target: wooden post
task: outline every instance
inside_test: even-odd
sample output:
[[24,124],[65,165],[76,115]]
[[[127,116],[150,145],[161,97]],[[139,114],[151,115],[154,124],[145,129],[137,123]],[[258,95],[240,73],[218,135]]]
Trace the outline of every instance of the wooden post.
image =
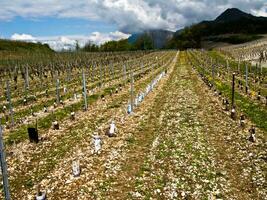
[[26,78],[26,88],[29,89],[29,78],[28,65],[26,65],[26,74],[25,72]]
[[238,73],[240,73],[240,57],[238,60]]
[[102,80],[103,85],[105,85],[106,75],[107,68],[106,70],[107,66],[105,65],[103,65],[103,69],[104,73],[103,72],[104,77],[103,75],[103,82]]
[[91,78],[92,82],[94,82],[94,77],[96,65],[94,63],[92,66],[92,80]]
[[83,91],[85,106],[85,110],[89,109],[88,108],[87,101],[87,96],[86,81],[85,76],[84,69],[82,69],[82,73],[83,85]]
[[262,74],[262,68],[261,59],[259,63],[260,70],[260,74]]
[[57,102],[58,106],[60,103],[60,98],[59,85],[60,83],[58,77],[56,80],[56,94],[57,98],[56,96]]
[[112,62],[112,77],[114,81],[115,73],[114,68],[114,64]]
[[9,109],[11,117],[11,124],[13,127],[14,123],[14,119],[13,114],[14,116],[13,109],[11,99],[10,84],[8,79],[6,85],[7,83],[7,94],[9,105]]
[[8,181],[7,166],[5,154],[4,148],[3,135],[1,121],[2,121],[0,117],[0,155],[1,163],[2,175],[4,190],[5,200],[10,200],[11,198],[10,199],[9,185]]
[[215,65],[213,63],[212,68],[212,79],[214,85],[215,79]]
[[99,71],[100,75],[100,87],[102,87],[102,67],[101,63],[99,67],[100,73]]
[[232,108],[234,108],[234,101],[235,87],[235,73],[233,73],[232,84]]
[[227,61],[227,72],[229,75],[230,76],[231,76],[229,72],[230,72],[229,67],[229,60],[227,58],[226,63]]
[[124,63],[123,68],[124,77],[125,83],[127,78],[126,75],[126,65]]
[[246,63],[246,76],[245,74],[246,78],[245,76],[246,82],[246,94],[248,91],[248,65]]
[[70,65],[68,65],[67,76],[67,82],[69,83],[71,80],[71,69]]

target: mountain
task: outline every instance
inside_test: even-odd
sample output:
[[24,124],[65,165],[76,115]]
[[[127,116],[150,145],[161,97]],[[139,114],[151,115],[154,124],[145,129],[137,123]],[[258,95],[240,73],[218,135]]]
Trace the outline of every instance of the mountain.
[[250,14],[248,14],[236,8],[230,8],[225,11],[213,21],[218,22],[225,22],[236,21],[241,19],[244,18],[248,19],[252,19],[254,16]]
[[219,16],[213,21],[203,22],[199,24],[206,26],[206,31],[203,31],[204,35],[209,36],[207,35],[229,34],[237,33],[240,34],[240,33],[245,34],[262,34],[267,33],[267,18],[265,17],[257,17],[239,10],[240,9],[232,8],[233,9],[228,9]]
[[210,41],[222,42],[226,42],[234,44],[241,43],[253,40],[258,38],[258,34],[267,34],[267,17],[257,17],[246,13],[236,8],[232,8],[226,10],[213,21],[203,21],[197,24],[187,27],[182,30],[177,31],[174,35],[173,40],[169,41],[167,46],[170,48],[178,48],[182,49],[191,48],[201,48],[201,44],[203,40]]
[[130,44],[134,44],[135,43],[139,41],[137,40],[140,40],[145,37],[149,37],[151,41],[154,48],[159,49],[163,48],[169,40],[171,40],[174,34],[175,33],[167,30],[147,30],[140,33],[135,33],[131,35],[128,39],[128,41]]

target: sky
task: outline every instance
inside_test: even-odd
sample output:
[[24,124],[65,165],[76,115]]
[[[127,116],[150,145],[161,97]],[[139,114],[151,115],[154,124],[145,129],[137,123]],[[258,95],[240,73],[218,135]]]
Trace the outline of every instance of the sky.
[[172,31],[176,31],[186,26],[205,20],[211,20],[215,18],[225,10],[234,7],[257,16],[267,16],[267,0],[0,0],[0,37],[8,39],[47,43],[54,49],[57,50],[71,47],[75,45],[76,41],[82,46],[89,41],[98,44],[111,40],[117,40],[127,38],[130,34],[144,30],[151,29],[164,29]]

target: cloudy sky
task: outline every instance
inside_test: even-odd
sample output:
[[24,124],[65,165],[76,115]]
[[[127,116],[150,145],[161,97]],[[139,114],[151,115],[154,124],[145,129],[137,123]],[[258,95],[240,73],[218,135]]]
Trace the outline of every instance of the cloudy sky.
[[82,45],[89,40],[99,44],[109,40],[117,40],[123,38],[127,38],[131,33],[146,29],[166,29],[174,31],[188,25],[204,20],[209,20],[213,19],[226,9],[234,7],[257,16],[267,16],[267,0],[169,0],[0,0],[0,37],[5,38],[21,40],[36,41],[46,42],[55,49],[64,48],[64,44],[71,45],[77,40]]

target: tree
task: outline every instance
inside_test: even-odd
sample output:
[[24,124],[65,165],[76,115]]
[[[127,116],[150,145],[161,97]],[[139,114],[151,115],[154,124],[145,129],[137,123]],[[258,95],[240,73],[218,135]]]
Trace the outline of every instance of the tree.
[[79,43],[77,39],[76,41],[75,48],[76,51],[79,51],[80,49]]

